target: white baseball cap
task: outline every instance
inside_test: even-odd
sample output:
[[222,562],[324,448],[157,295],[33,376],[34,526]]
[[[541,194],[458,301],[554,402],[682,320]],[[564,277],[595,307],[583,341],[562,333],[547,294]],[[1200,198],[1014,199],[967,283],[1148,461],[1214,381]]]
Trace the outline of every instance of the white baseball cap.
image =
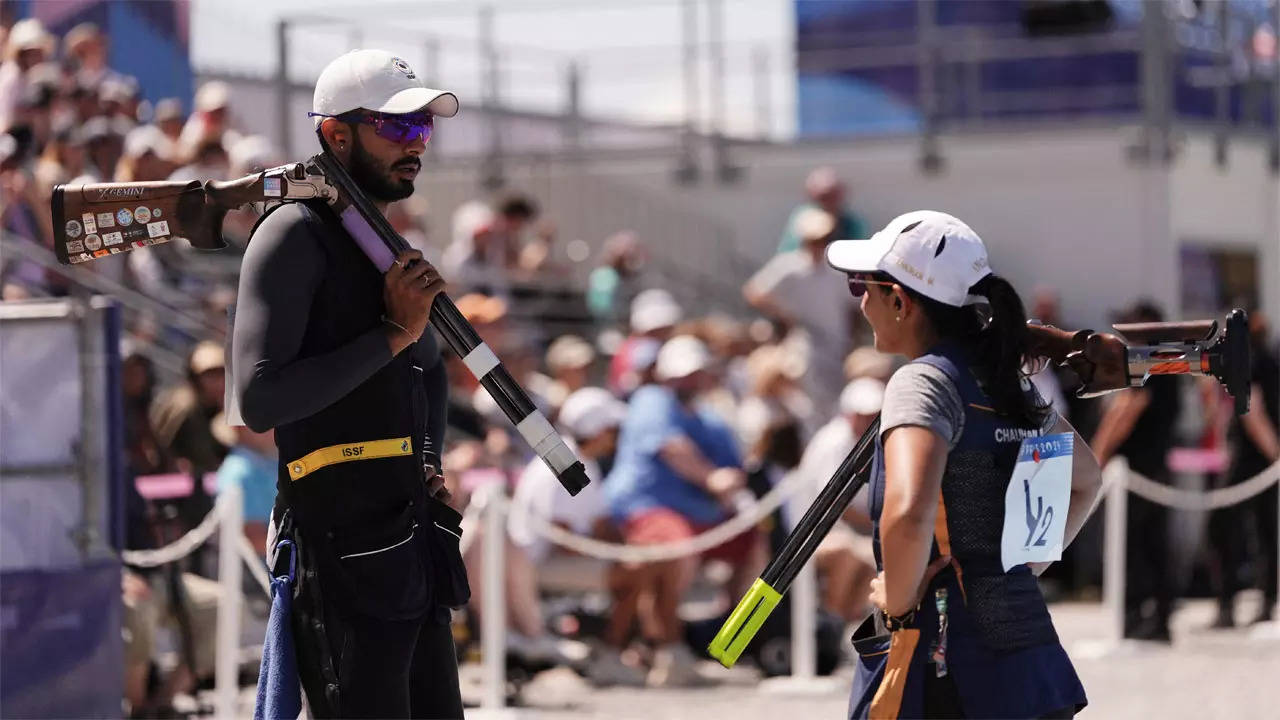
[[[389,114],[404,114],[424,109],[438,117],[453,117],[459,110],[458,99],[453,93],[426,87],[406,61],[385,51],[368,49],[351,51],[335,59],[325,67],[316,83],[313,98],[313,113],[334,116],[361,108]],[[324,118],[316,117],[316,127]]]
[[668,380],[686,377],[700,370],[706,369],[711,363],[711,355],[706,345],[698,338],[688,335],[681,335],[672,338],[663,344],[658,353],[654,370],[655,377],[659,380]]
[[562,406],[558,418],[560,424],[576,439],[585,440],[593,438],[608,429],[620,426],[626,416],[627,406],[606,390],[596,387],[584,387],[570,394]]
[[955,307],[987,301],[968,293],[971,287],[991,272],[986,249],[980,237],[962,221],[946,213],[923,210],[900,215],[868,240],[838,240],[827,247],[827,261],[833,268],[846,272],[885,272],[903,285],[932,299]]
[[839,407],[842,413],[849,415],[853,414],[870,415],[880,411],[883,403],[885,384],[877,379],[869,377],[861,377],[847,384],[839,396]]
[[645,333],[659,328],[675,326],[683,317],[682,309],[669,292],[660,288],[653,288],[641,292],[633,299],[630,310],[630,324],[632,332]]

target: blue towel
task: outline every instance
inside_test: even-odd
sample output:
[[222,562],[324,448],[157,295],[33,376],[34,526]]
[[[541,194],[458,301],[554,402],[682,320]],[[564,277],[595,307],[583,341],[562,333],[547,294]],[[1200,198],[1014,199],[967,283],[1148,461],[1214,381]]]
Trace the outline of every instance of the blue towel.
[[255,705],[254,720],[295,720],[301,713],[300,683],[297,667],[291,623],[291,606],[296,563],[296,553],[291,542],[286,540],[278,545],[277,550],[287,550],[290,554],[289,573],[271,579],[272,602],[266,630]]

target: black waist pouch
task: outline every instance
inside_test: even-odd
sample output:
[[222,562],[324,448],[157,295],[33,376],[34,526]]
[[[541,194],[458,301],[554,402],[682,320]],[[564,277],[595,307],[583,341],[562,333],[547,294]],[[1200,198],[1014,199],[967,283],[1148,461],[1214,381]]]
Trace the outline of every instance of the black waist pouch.
[[426,503],[428,528],[429,532],[423,533],[433,569],[434,595],[436,604],[458,610],[470,601],[471,592],[460,548],[462,515],[448,505],[434,498],[428,498]]

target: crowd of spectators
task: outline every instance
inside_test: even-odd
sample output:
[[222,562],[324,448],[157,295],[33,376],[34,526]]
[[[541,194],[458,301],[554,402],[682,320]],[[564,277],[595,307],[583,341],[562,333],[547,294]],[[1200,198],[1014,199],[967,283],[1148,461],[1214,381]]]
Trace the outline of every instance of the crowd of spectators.
[[[550,662],[574,662],[541,598],[550,591],[593,590],[609,597],[607,616],[586,672],[600,683],[687,685],[700,683],[679,608],[696,583],[712,583],[725,604],[742,593],[878,411],[885,386],[900,361],[875,351],[843,277],[825,267],[824,248],[833,238],[868,237],[866,223],[846,207],[846,187],[831,168],[818,168],[806,179],[803,200],[783,226],[777,252],[741,288],[756,316],[729,316],[683,306],[647,268],[644,239],[625,229],[603,240],[578,300],[592,318],[574,332],[553,336],[512,312],[513,290],[527,280],[565,277],[553,219],[531,197],[514,192],[465,204],[450,217],[447,247],[428,236],[421,205],[393,204],[391,224],[438,263],[458,306],[584,460],[593,484],[571,501],[457,357],[447,352],[451,388],[444,475],[462,510],[481,486],[498,483],[512,496],[505,583],[512,650]],[[188,116],[181,98],[145,102],[135,80],[106,67],[106,38],[92,25],[77,26],[58,41],[31,19],[8,28],[0,76],[0,223],[5,240],[53,248],[48,205],[54,183],[235,177],[279,160],[269,142],[238,130],[224,83],[200,86]],[[227,424],[224,407],[226,310],[234,305],[235,251],[245,245],[254,215],[233,213],[226,222],[231,258],[222,274],[196,268],[183,248],[165,247],[95,261],[90,270],[176,309],[203,317],[208,335],[168,326],[164,317],[131,315],[122,369],[127,464],[132,477],[189,477],[185,492],[142,498],[131,482],[130,546],[152,547],[203,518],[217,489],[235,485],[244,492],[246,531],[257,548],[264,546],[277,464],[272,436]],[[124,581],[130,643],[129,698],[135,710],[166,702],[210,670],[200,651],[208,641],[207,589],[198,561],[185,574],[128,571]],[[1179,392],[1174,379],[1118,394],[1098,419],[1096,404],[1070,397],[1072,378],[1048,369],[1032,378],[1038,389],[1106,458],[1119,453],[1150,478],[1168,481],[1167,451],[1178,435]],[[724,521],[797,474],[812,482],[775,517],[700,555],[647,563],[599,563],[550,544],[537,529],[544,520],[599,539],[636,546],[680,542]],[[1275,488],[1254,505],[1223,511],[1213,525],[1215,580],[1229,624],[1231,599],[1244,582],[1269,578],[1268,597],[1275,603]],[[1263,316],[1255,313],[1255,412],[1240,420],[1224,414],[1207,429],[1235,459],[1215,483],[1237,482],[1277,459],[1277,375]],[[864,503],[857,501],[815,554],[824,611],[850,624],[865,616],[868,584],[875,573]],[[1164,638],[1175,595],[1157,561],[1163,557],[1162,509],[1130,499],[1130,550],[1145,559],[1131,559],[1131,631],[1136,637]],[[40,263],[6,257],[1,276],[4,300],[69,294],[73,283]],[[144,688],[152,634],[165,617],[190,637],[186,659],[158,692]],[[155,350],[185,352],[186,362],[171,387],[159,387]],[[1030,315],[1061,324],[1053,291],[1035,291]],[[477,591],[483,576],[477,542],[467,558]],[[1269,553],[1270,570],[1247,571],[1258,552]],[[1134,319],[1155,318],[1156,308],[1135,307]],[[1266,551],[1240,533],[1256,527]],[[1204,397],[1219,401],[1221,390],[1209,382]]]

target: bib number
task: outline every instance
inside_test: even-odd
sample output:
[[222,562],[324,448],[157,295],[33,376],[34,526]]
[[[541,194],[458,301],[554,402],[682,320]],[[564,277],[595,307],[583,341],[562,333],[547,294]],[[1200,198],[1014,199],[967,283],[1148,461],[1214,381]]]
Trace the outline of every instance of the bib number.
[[1064,433],[1024,439],[1021,444],[1017,462],[1007,487],[1001,549],[1002,564],[1005,571],[1026,563],[1055,561],[1061,558],[1070,493],[1074,434]]

